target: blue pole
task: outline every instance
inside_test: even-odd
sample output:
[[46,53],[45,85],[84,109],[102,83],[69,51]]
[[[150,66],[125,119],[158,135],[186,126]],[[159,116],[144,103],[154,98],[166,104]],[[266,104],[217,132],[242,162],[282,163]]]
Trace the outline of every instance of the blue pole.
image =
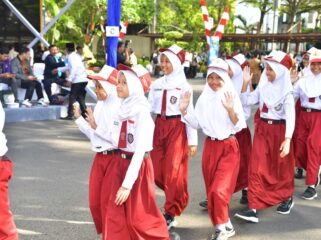
[[[108,1],[107,18],[107,26],[120,26],[121,5],[121,0],[106,0]],[[112,67],[116,67],[117,65],[117,53],[118,37],[107,37],[106,41],[107,43],[107,47],[106,51],[107,55],[107,65],[111,66]]]

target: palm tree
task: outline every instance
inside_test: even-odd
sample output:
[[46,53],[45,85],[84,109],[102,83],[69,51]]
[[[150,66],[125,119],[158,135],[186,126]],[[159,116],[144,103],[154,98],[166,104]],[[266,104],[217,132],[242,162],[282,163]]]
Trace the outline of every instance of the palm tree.
[[254,29],[255,31],[257,27],[256,24],[248,24],[247,20],[246,19],[246,18],[241,15],[237,15],[234,17],[240,21],[242,25],[237,25],[236,28],[241,30],[245,32],[246,34],[253,33]]

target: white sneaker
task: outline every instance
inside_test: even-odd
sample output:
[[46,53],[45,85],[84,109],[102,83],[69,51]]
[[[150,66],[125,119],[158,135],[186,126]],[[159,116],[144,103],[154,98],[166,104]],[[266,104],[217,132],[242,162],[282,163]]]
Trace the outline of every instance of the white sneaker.
[[48,105],[45,101],[44,98],[42,98],[38,100],[38,104],[43,106],[47,106]]
[[30,101],[28,100],[30,99],[25,99],[22,103],[22,105],[28,107],[32,107],[32,105]]

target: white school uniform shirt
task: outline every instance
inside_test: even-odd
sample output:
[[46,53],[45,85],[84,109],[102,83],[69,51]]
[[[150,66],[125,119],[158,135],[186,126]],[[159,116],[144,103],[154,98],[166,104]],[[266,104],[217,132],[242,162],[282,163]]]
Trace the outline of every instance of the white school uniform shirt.
[[[321,110],[321,74],[315,75],[311,73],[311,74],[304,76],[301,78],[299,80],[294,86],[294,96],[296,97],[300,97],[301,105],[302,107],[307,108],[311,108]],[[315,102],[309,102],[309,98],[315,98]]]
[[[292,86],[290,78],[289,71],[281,64],[269,61],[268,63],[276,74],[276,79],[272,82],[268,82],[266,75],[266,70],[263,71],[258,87],[254,91],[250,93],[246,92],[241,94],[241,101],[243,105],[252,106],[250,105],[259,104],[260,113],[260,117],[268,119],[279,120],[283,119],[286,121],[286,125],[285,138],[292,138],[293,133],[295,125],[295,105]],[[261,112],[264,104],[268,107],[268,112]]]
[[68,66],[70,74],[69,76],[69,80],[72,81],[73,85],[75,83],[87,82],[88,81],[85,66],[82,60],[82,56],[75,52],[72,52],[72,53],[68,55]]
[[[236,61],[232,59],[231,59],[226,60],[226,61],[230,67],[233,73],[233,78],[232,76],[231,80],[236,92],[238,95],[240,97],[243,84],[243,72],[241,67]],[[251,114],[251,106],[249,106],[243,105],[243,109],[245,118],[247,120],[250,118]],[[248,85],[246,92],[248,93],[252,90],[250,90],[250,85]]]
[[[206,84],[202,93],[197,102],[195,107],[195,111],[189,112],[191,111],[187,110],[187,114],[183,117],[189,125],[196,129],[201,128],[204,134],[212,138],[215,138],[221,140],[228,138],[232,134],[234,134],[240,131],[244,128],[246,128],[246,123],[241,102],[234,88],[228,75],[225,71],[217,69],[209,69],[207,76],[214,72],[218,74],[224,81],[225,83],[222,89],[215,91],[210,88],[206,82]],[[238,122],[234,125],[230,119],[227,111],[223,105],[221,100],[225,101],[224,93],[231,92],[234,97],[234,110],[238,118]]]
[[[191,92],[191,103],[188,107],[188,111],[193,111],[194,108],[193,103],[193,90],[186,80],[183,68],[178,58],[175,54],[174,54],[167,51],[162,53],[166,55],[172,63],[174,71],[167,76],[163,76],[152,83],[148,97],[148,100],[151,106],[151,113],[157,114],[161,113],[162,104],[163,90],[167,90],[166,107],[166,116],[181,115],[179,104],[180,96],[186,92]],[[188,145],[198,145],[198,138],[197,131],[190,126],[186,124],[186,131],[187,135]],[[184,122],[183,116],[181,118],[182,122]]]
[[93,113],[94,117],[97,127],[94,131],[89,124],[82,116],[78,118],[75,122],[79,128],[81,132],[82,132],[90,139],[91,143],[91,147],[92,151],[96,152],[100,152],[108,150],[112,150],[117,148],[117,145],[113,145],[106,135],[108,135],[113,125],[113,117],[117,112],[120,105],[120,100],[117,96],[116,90],[116,86],[114,86],[106,81],[99,81],[107,93],[108,96],[106,100],[102,101],[98,101],[96,105]]
[[121,148],[121,150],[134,153],[129,165],[126,175],[122,183],[122,187],[129,189],[131,189],[137,178],[143,161],[145,153],[151,151],[153,148],[154,123],[149,110],[150,106],[144,94],[143,88],[138,77],[129,71],[120,71],[120,75],[122,72],[125,76],[129,90],[129,97],[123,99],[119,108],[118,109],[118,114],[115,115],[111,131],[105,136],[110,140],[113,145],[118,146],[118,145],[122,122],[127,120],[126,148]]
[[0,101],[0,156],[2,156],[6,154],[8,150],[7,145],[6,146],[7,140],[5,134],[4,135],[3,131],[5,120],[5,113],[2,106],[2,104]]

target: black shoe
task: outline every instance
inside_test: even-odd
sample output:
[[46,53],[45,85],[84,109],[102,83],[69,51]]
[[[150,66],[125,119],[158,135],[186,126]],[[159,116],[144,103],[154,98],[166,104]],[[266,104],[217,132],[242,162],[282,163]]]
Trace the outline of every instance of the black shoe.
[[283,214],[289,214],[291,210],[294,205],[294,202],[292,196],[291,198],[285,201],[284,201],[278,206],[277,211],[278,213]]
[[227,232],[222,232],[221,230],[217,229],[216,229],[214,233],[211,236],[210,240],[227,240],[229,238],[227,234]]
[[176,223],[175,218],[170,215],[166,213],[165,212],[164,217],[169,231],[173,226],[174,228],[177,224],[177,221]]
[[236,213],[234,216],[236,217],[250,222],[257,223],[259,222],[259,220],[255,211],[248,209],[250,210],[243,211],[239,213]]
[[317,197],[317,194],[315,188],[311,187],[308,187],[305,191],[301,196],[303,199],[310,200],[312,200]]
[[227,238],[228,237],[229,238],[235,235],[235,230],[233,226],[232,228],[226,227]]
[[242,195],[240,201],[241,204],[248,204],[247,192],[249,192],[245,189],[242,190]]
[[298,179],[302,179],[303,177],[303,169],[302,168],[298,168],[296,169],[295,178]]
[[68,116],[66,117],[62,117],[59,119],[64,120],[74,120],[73,116]]
[[206,198],[206,200],[199,202],[199,205],[204,208],[207,209],[208,209],[208,201]]

